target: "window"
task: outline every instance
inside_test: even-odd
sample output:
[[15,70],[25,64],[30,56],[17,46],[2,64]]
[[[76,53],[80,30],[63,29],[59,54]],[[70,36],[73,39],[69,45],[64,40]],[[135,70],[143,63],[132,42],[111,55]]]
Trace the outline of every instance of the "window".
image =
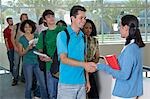
[[55,13],[56,20],[57,20],[61,19],[66,21],[66,23],[70,24],[69,14],[70,9],[73,5],[80,4],[84,6],[87,10],[87,18],[89,18],[93,20],[97,28],[99,41],[103,43],[111,42],[119,42],[124,41],[120,36],[119,30],[120,18],[124,15],[129,14],[133,14],[137,16],[139,20],[140,24],[141,35],[142,35],[144,41],[150,41],[150,0],[1,0],[1,6],[0,13],[1,11],[0,20],[0,31],[1,33],[0,38],[0,42],[3,42],[2,30],[7,26],[5,19],[9,16],[12,16],[14,20],[14,24],[20,21],[19,16],[20,18],[20,14],[24,12],[28,14],[29,18],[30,19],[36,22],[38,22],[38,20],[41,16],[43,11],[46,9],[50,9],[54,11]]

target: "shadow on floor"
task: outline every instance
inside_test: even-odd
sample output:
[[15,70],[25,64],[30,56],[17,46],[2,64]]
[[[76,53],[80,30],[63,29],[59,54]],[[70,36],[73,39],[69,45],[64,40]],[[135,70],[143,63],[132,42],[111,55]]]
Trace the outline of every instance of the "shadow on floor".
[[16,86],[11,86],[12,81],[12,77],[8,70],[4,69],[5,68],[0,67],[0,99],[24,99],[24,83],[18,82],[18,85]]

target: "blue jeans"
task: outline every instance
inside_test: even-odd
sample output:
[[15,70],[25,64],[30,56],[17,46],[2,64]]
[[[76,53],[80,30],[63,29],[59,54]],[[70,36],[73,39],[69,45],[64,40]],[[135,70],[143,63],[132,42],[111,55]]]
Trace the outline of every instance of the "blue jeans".
[[14,80],[18,81],[19,75],[20,61],[21,57],[18,52],[14,51],[14,61],[13,74]]
[[67,84],[60,84],[59,82],[58,86],[58,90],[57,99],[86,99],[86,95],[85,84],[79,84],[75,85]]
[[58,83],[58,79],[57,79],[53,77],[52,76],[50,72],[51,71],[46,71],[47,81],[47,85],[49,97],[49,99],[57,99],[57,91]]
[[33,73],[35,74],[36,78],[40,85],[40,90],[41,98],[44,99],[48,99],[48,95],[47,95],[45,82],[44,78],[44,74],[40,69],[38,64],[23,64],[23,70],[25,78],[25,82],[26,80],[25,85],[25,98],[28,99],[32,99],[31,92],[32,85],[32,81]]
[[13,72],[14,62],[14,49],[11,49],[7,51],[7,54],[10,66],[10,71],[12,74],[13,76]]

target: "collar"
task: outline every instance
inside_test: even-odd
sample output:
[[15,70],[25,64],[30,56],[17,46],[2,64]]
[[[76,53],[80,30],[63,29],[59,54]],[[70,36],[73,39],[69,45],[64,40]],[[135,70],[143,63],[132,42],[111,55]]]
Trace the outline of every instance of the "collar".
[[69,35],[74,35],[78,36],[82,37],[84,36],[84,33],[80,30],[78,34],[78,35],[76,33],[71,27],[72,26],[68,26],[67,29],[69,33]]
[[132,39],[128,45],[124,46],[121,52],[122,53],[126,48],[126,47],[135,42],[135,39]]

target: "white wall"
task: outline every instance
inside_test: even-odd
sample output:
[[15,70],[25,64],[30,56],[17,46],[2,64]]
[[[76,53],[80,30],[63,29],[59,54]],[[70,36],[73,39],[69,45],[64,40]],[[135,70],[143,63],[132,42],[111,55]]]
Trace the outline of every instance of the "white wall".
[[[116,53],[118,55],[120,52],[123,46],[123,44],[101,44],[100,47],[100,54],[103,55],[111,54]],[[4,44],[0,43],[0,66],[2,66],[8,69],[9,69],[9,66],[8,61],[6,48]],[[146,43],[146,47],[144,47],[143,53],[144,61],[144,65],[150,66],[150,59],[149,61],[150,57],[150,52],[149,54],[150,47],[150,43]]]
[[3,68],[9,69],[9,65],[7,55],[7,51],[5,45],[6,44],[0,43],[0,66],[5,67]]
[[[118,55],[121,51],[124,45],[122,44],[106,44],[104,45],[100,45],[100,54],[105,55],[110,54],[114,54],[114,53]],[[150,52],[149,54],[150,47],[150,43],[146,43],[146,45],[143,50],[143,64],[149,66],[150,66],[150,59],[149,61],[150,57]]]

